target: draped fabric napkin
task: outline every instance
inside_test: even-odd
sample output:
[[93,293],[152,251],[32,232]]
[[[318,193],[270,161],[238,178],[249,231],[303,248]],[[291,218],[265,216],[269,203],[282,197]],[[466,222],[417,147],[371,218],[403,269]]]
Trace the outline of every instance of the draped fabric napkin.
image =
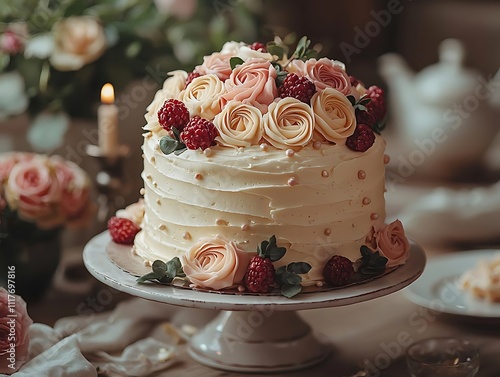
[[[75,377],[96,377],[98,372],[110,376],[144,376],[166,369],[176,362],[176,345],[182,337],[179,329],[177,336],[172,336],[172,329],[178,329],[189,324],[189,329],[203,325],[214,316],[216,312],[179,308],[164,304],[135,298],[119,304],[113,312],[63,318],[56,322],[54,328],[41,324],[33,324],[30,329],[29,361],[13,376],[18,377]],[[166,321],[173,324],[166,327]]]

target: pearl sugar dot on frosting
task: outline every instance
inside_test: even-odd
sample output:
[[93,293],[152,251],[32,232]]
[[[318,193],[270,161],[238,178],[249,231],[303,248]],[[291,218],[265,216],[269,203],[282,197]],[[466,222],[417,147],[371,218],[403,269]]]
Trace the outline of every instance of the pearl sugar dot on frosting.
[[288,183],[289,186],[295,186],[299,184],[299,182],[298,178],[294,177],[290,177],[292,178],[289,178],[287,183]]
[[370,217],[372,220],[377,220],[379,217],[380,216],[376,213],[372,213]]
[[191,234],[188,232],[184,232],[183,234],[183,238],[187,240],[190,240],[191,238]]
[[388,164],[390,161],[390,156],[386,154],[384,154],[384,164]]
[[331,235],[332,232],[330,228],[328,228],[324,230],[324,234],[327,236]]
[[365,171],[361,170],[358,173],[358,178],[362,180],[364,180],[366,178],[366,174]]
[[365,205],[367,205],[371,203],[371,199],[367,197],[364,197],[362,203]]
[[200,180],[203,178],[202,174],[198,173],[195,174],[195,179]]
[[222,219],[217,219],[216,221],[216,225],[223,226],[227,226],[229,223],[226,221]]
[[293,157],[295,155],[295,151],[292,149],[287,149],[285,153],[287,157]]
[[203,152],[203,154],[207,157],[209,157],[213,155],[213,150],[210,148],[206,148]]
[[242,224],[241,226],[241,230],[243,231],[247,231],[249,228],[249,224]]
[[321,142],[319,141],[315,141],[313,144],[313,148],[316,149],[320,149],[321,145]]
[[329,177],[329,175],[330,175],[328,171],[324,170],[323,170],[321,174],[323,178],[324,177]]

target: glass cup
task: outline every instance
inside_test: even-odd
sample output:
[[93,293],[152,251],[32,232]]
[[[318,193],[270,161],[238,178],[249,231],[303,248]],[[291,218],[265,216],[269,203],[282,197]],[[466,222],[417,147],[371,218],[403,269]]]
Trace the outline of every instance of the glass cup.
[[475,376],[479,369],[480,363],[479,352],[477,348],[469,342],[455,338],[432,338],[416,342],[408,348],[406,355],[408,367],[412,377],[439,377],[443,376],[464,377],[471,377]]

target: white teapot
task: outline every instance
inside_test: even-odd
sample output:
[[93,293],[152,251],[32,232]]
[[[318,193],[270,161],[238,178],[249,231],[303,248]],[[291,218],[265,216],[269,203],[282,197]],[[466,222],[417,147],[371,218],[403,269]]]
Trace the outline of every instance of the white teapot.
[[397,131],[401,143],[397,153],[401,163],[412,165],[410,171],[420,174],[443,178],[455,177],[465,170],[478,166],[485,151],[493,139],[497,131],[489,101],[495,89],[477,72],[463,67],[464,48],[460,40],[448,39],[440,43],[439,52],[440,61],[436,64],[427,67],[417,74],[413,73],[399,54],[385,54],[380,59],[380,73],[389,85],[389,99],[391,112],[391,122]]

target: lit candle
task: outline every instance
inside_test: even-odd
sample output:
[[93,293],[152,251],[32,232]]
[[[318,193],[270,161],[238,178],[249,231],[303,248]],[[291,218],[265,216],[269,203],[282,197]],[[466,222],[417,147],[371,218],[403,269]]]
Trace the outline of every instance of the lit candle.
[[99,148],[102,156],[116,156],[119,148],[118,139],[118,109],[114,102],[114,88],[110,83],[106,83],[102,88],[101,93],[101,104],[98,109],[98,132]]

